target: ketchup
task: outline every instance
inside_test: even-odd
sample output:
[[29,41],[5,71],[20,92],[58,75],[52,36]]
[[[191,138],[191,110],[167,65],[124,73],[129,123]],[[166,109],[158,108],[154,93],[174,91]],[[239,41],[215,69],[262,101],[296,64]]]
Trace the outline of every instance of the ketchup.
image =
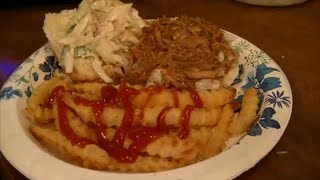
[[155,87],[157,86],[150,85],[152,86],[149,86],[143,90],[143,91],[147,93],[147,98],[145,102],[142,106],[141,108],[141,112],[139,114],[139,119],[142,120],[143,120],[144,116],[144,110],[146,106],[147,106],[151,99],[152,99],[153,95],[160,93],[161,93],[161,91],[165,88],[161,86]]
[[[67,92],[62,85],[53,89],[45,106],[51,108],[54,101],[57,100],[60,127],[62,134],[66,136],[71,142],[73,145],[77,145],[83,147],[89,144],[96,144],[105,150],[108,154],[119,162],[126,163],[131,163],[135,162],[142,150],[148,145],[168,132],[168,127],[165,121],[165,116],[172,107],[165,107],[162,109],[157,117],[157,126],[155,127],[133,126],[134,116],[134,110],[132,100],[135,96],[144,91],[148,93],[148,97],[142,108],[146,107],[152,96],[162,91],[164,87],[158,87],[152,86],[140,91],[130,87],[126,86],[126,84],[122,84],[118,90],[112,86],[105,86],[101,88],[101,98],[98,100],[90,100],[80,96],[73,95],[75,103],[90,107],[92,108],[96,121],[95,130],[97,138],[97,142],[77,136],[70,126],[67,114],[69,110],[60,93]],[[108,139],[106,133],[106,127],[103,122],[102,115],[104,108],[108,107],[119,106],[119,105],[123,107],[125,111],[121,125],[116,131],[111,140]],[[181,130],[178,135],[181,139],[187,138],[189,134],[189,122],[192,111],[197,107],[203,107],[203,104],[197,92],[193,90],[190,90],[190,95],[195,105],[187,105],[183,110],[181,118]],[[175,107],[179,107],[179,103],[176,89],[170,89],[174,102]],[[127,149],[123,147],[126,136],[133,141]],[[140,118],[143,118],[143,114],[139,114]]]
[[65,90],[63,86],[61,85],[62,86],[58,86],[53,89],[50,94],[48,98],[48,99],[44,105],[44,107],[51,109],[52,109],[53,103],[56,98],[58,93],[61,91],[63,91],[64,93]]
[[170,90],[173,98],[174,104],[175,107],[179,107],[179,101],[178,97],[177,90],[176,88],[171,88]]
[[165,122],[165,116],[167,112],[171,109],[170,107],[166,107],[162,109],[159,114],[157,118],[157,127],[159,131],[163,131],[167,132],[167,126]]
[[235,112],[239,112],[241,108],[241,104],[240,103],[235,101],[232,101],[228,104],[230,104]]
[[189,92],[192,99],[196,107],[201,108],[203,107],[203,103],[197,91],[193,90],[194,89],[190,89]]
[[181,130],[178,135],[180,139],[184,139],[188,137],[189,133],[189,122],[192,111],[195,109],[195,106],[190,105],[186,105],[186,106],[183,111],[182,113],[181,120]]
[[180,123],[181,125],[181,130],[178,135],[180,139],[184,139],[188,137],[189,133],[189,124],[190,118],[192,111],[196,108],[201,108],[203,107],[203,103],[197,91],[196,91],[192,89],[188,91],[194,103],[194,106],[190,105],[186,105],[184,109],[183,110]]
[[68,115],[67,114],[69,110],[67,106],[63,100],[61,95],[60,94],[61,92],[65,92],[65,88],[62,86],[57,86],[57,87],[53,89],[49,97],[48,103],[47,103],[49,108],[52,108],[53,102],[56,98],[57,103],[59,120],[59,126],[63,135],[67,137],[71,142],[73,145],[77,145],[80,147],[84,147],[89,144],[93,144],[94,142],[91,140],[86,138],[82,138],[75,134],[69,123]]
[[[98,145],[108,152],[108,154],[116,159],[117,161],[127,163],[133,163],[138,158],[138,154],[131,151],[127,149],[123,148],[123,145],[128,132],[131,127],[133,121],[134,115],[134,110],[131,101],[132,97],[138,94],[140,92],[133,88],[128,87],[124,84],[120,86],[119,92],[116,88],[110,86],[106,86],[102,87],[101,92],[101,100],[87,100],[83,98],[79,97],[75,97],[75,103],[87,106],[91,106],[95,115],[96,123],[96,133],[98,141]],[[124,114],[121,126],[117,129],[111,141],[108,140],[106,134],[105,135],[106,128],[102,120],[102,115],[103,109],[109,105],[113,105],[122,102],[125,110],[125,114]]]

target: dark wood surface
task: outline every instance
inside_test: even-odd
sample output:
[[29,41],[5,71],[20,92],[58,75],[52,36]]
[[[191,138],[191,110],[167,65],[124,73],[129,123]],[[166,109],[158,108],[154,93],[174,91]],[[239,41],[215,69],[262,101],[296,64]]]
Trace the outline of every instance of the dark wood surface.
[[[291,120],[282,138],[272,151],[253,168],[241,175],[237,179],[320,179],[320,145],[319,136],[320,119],[318,114],[320,109],[320,75],[319,71],[320,61],[320,1],[315,0],[296,6],[281,8],[271,8],[250,6],[229,0],[136,0],[133,5],[140,11],[141,16],[145,18],[155,18],[163,15],[170,16],[176,16],[180,14],[203,17],[218,24],[222,28],[232,32],[250,41],[259,47],[272,57],[282,68],[290,82],[294,98],[294,105]],[[2,67],[8,67],[0,70],[0,87],[13,69],[37,49],[47,42],[42,29],[45,12],[57,12],[63,9],[76,7],[76,4],[48,4],[4,8],[0,8],[0,62]],[[1,153],[0,158],[0,171],[3,179],[26,179],[9,164]],[[277,154],[278,151],[288,151],[288,154]],[[27,155],[29,152],[21,152]]]

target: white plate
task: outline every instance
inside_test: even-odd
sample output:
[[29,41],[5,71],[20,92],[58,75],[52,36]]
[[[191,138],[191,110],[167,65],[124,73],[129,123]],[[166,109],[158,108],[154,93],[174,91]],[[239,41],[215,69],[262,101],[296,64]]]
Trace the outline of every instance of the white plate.
[[232,42],[232,46],[240,55],[240,72],[234,84],[238,91],[238,99],[240,99],[244,89],[253,86],[259,88],[261,95],[261,100],[260,119],[251,130],[240,142],[216,156],[201,162],[181,168],[167,171],[152,173],[119,173],[86,169],[65,162],[51,155],[43,148],[39,144],[28,131],[29,122],[24,115],[25,102],[27,97],[31,95],[34,88],[40,83],[51,78],[53,72],[57,67],[52,51],[48,45],[42,47],[21,64],[4,85],[0,92],[0,147],[3,154],[10,163],[23,174],[30,179],[42,179],[51,180],[74,179],[78,180],[85,179],[115,179],[120,180],[129,179],[133,180],[140,179],[155,179],[159,180],[172,179],[199,179],[203,180],[208,179],[230,179],[235,177],[252,167],[270,151],[277,143],[285,130],[290,118],[293,103],[292,94],[289,83],[285,75],[278,65],[265,53],[249,42],[231,33],[226,32],[225,37]]

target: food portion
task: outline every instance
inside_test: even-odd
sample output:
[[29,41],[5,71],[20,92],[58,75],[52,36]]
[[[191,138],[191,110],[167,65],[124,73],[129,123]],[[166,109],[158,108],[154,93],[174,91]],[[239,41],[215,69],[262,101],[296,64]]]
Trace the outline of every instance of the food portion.
[[180,88],[194,87],[197,81],[203,80],[197,83],[204,83],[203,79],[214,81],[220,85],[224,78],[230,71],[238,66],[237,55],[231,48],[228,43],[223,37],[223,33],[219,27],[206,20],[199,18],[194,18],[185,16],[181,16],[176,18],[160,18],[154,21],[148,26],[143,28],[140,41],[129,49],[129,65],[125,77],[126,82],[133,84],[137,84],[146,85],[149,79],[151,74],[158,73],[160,77],[150,77],[152,82],[170,87],[173,86]]
[[[37,88],[33,95],[27,101],[27,111],[30,118],[37,123],[29,128],[34,136],[47,147],[57,153],[59,157],[84,167],[100,169],[142,172],[151,171],[160,171],[183,166],[200,161],[220,153],[226,145],[227,140],[233,136],[238,136],[245,132],[255,119],[255,115],[258,108],[258,98],[256,89],[249,89],[245,92],[242,104],[234,102],[235,90],[231,88],[208,91],[191,89],[171,91],[163,86],[150,86],[146,87],[134,86],[123,83],[117,88],[104,83],[98,85],[94,83],[77,84],[57,77],[49,81],[45,82]],[[170,92],[166,101],[159,101],[158,96]],[[208,101],[205,95],[215,97]],[[93,96],[91,92],[99,92]]]
[[237,73],[238,61],[236,52],[232,50],[228,42],[224,39],[223,34],[219,27],[204,19],[181,16],[174,18],[161,18],[147,22],[141,18],[131,4],[125,4],[117,0],[83,0],[77,10],[65,10],[58,14],[47,14],[44,24],[44,31],[65,73],[69,75],[74,81],[103,81],[107,83],[117,84],[123,81],[133,84],[146,85],[154,84],[169,87],[173,86],[179,88],[197,87],[203,89],[216,89],[222,86],[231,84]]
[[31,133],[52,153],[64,160],[80,166],[94,169],[141,172],[161,171],[184,166],[209,158],[223,151],[229,138],[243,136],[255,120],[259,101],[257,89],[252,88],[245,90],[242,103],[234,101],[237,90],[230,86],[237,74],[238,56],[225,39],[222,30],[217,26],[203,19],[184,16],[173,18],[164,17],[147,22],[141,18],[131,4],[125,4],[116,0],[83,0],[77,10],[65,10],[60,13],[46,15],[44,26],[45,33],[62,69],[55,73],[55,77],[39,85],[27,101],[26,116],[34,122],[30,127]]
[[130,45],[138,42],[138,36],[141,32],[141,28],[145,26],[146,22],[142,18],[138,16],[138,11],[132,8],[132,4],[125,4],[117,0],[83,0],[77,10],[65,10],[60,13],[50,13],[46,15],[43,29],[56,56],[65,73],[67,73],[73,80],[80,81],[84,81],[103,80],[109,84],[123,75],[123,68],[128,65],[128,60],[124,56]]

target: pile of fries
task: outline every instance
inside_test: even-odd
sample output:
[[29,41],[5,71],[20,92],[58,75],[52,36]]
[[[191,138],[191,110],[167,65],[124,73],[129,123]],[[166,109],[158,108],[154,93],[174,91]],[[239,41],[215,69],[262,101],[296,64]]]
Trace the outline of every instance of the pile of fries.
[[33,94],[27,101],[27,116],[35,122],[30,128],[33,135],[46,147],[57,156],[67,161],[84,167],[96,169],[126,171],[141,172],[160,171],[185,166],[211,157],[219,153],[224,149],[229,138],[240,135],[246,132],[255,119],[259,101],[256,89],[252,88],[245,91],[242,103],[233,102],[236,92],[232,87],[209,91],[203,90],[179,90],[153,86],[144,87],[122,84],[118,88],[100,82],[72,83],[61,78],[55,77],[37,87]]

